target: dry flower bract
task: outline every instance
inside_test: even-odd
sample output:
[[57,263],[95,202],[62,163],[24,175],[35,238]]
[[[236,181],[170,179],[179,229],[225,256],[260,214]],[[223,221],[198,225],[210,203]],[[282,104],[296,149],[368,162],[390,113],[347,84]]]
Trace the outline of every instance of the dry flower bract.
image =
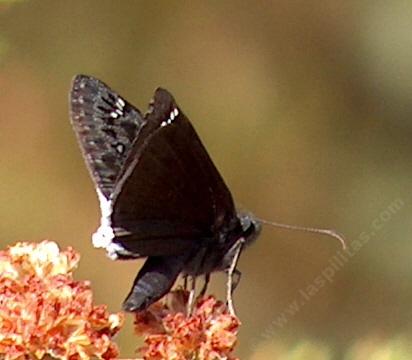
[[94,358],[103,359],[112,359],[118,356],[117,346],[112,342],[112,337],[118,332],[123,322],[122,314],[109,314],[105,305],[93,305],[90,284],[86,281],[73,281],[72,273],[79,261],[79,255],[71,248],[61,251],[55,242],[45,241],[40,243],[19,243],[0,252],[0,358],[6,360],[19,359],[40,359],[44,357],[73,360]]
[[162,360],[166,359],[181,360],[236,360],[232,354],[237,341],[237,334],[240,323],[237,318],[229,314],[226,306],[211,296],[198,300],[191,316],[187,317],[185,313],[187,298],[187,293],[181,289],[168,294],[164,301],[153,304],[149,309],[135,315],[135,332],[144,337],[144,346],[139,350],[145,360]]

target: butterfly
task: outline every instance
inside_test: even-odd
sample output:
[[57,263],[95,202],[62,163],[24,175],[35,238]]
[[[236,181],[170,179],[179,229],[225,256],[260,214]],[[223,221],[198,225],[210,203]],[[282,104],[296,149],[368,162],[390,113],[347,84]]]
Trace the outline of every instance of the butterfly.
[[161,88],[157,89],[146,113],[142,114],[139,110],[101,81],[91,76],[78,75],[74,78],[70,94],[70,111],[71,121],[100,202],[101,215],[100,226],[92,237],[93,245],[98,248],[104,248],[111,259],[128,259],[147,258],[135,279],[132,287],[123,305],[123,309],[130,312],[142,311],[169,292],[179,275],[192,278],[192,295],[197,276],[205,276],[205,284],[201,292],[205,293],[211,272],[224,271],[228,273],[227,296],[229,309],[233,314],[232,292],[241,275],[236,266],[242,249],[256,239],[261,229],[260,222],[250,213],[237,211],[230,191],[213,163],[194,128],[169,92]]

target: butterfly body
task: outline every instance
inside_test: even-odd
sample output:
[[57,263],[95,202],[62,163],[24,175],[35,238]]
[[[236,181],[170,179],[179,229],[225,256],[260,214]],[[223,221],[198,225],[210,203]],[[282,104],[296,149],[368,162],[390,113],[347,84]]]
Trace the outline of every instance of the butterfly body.
[[148,111],[145,115],[102,82],[92,77],[79,75],[74,78],[70,99],[72,123],[99,198],[101,211],[101,225],[92,237],[94,247],[104,247],[111,259],[148,258],[137,276],[133,287],[124,305],[125,309],[131,311],[143,309],[168,292],[179,274],[194,276],[209,274],[214,271],[226,271],[234,257],[233,250],[238,248],[239,240],[249,244],[259,234],[260,224],[249,214],[237,214],[231,194],[209,156],[190,122],[168,92],[162,88],[157,89]]

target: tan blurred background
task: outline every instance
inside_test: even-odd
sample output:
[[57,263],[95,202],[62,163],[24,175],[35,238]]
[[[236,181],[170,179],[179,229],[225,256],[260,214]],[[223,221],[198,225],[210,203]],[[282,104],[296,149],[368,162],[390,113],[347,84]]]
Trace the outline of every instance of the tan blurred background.
[[[412,253],[411,233],[412,141],[412,2],[404,0],[384,1],[341,0],[249,2],[227,1],[192,2],[148,1],[0,1],[0,237],[2,248],[19,240],[54,239],[63,247],[72,245],[83,255],[77,278],[92,280],[97,303],[107,303],[112,311],[118,310],[142,262],[111,262],[102,250],[94,250],[89,237],[98,224],[99,212],[96,196],[69,123],[67,97],[72,77],[79,72],[99,77],[144,111],[155,87],[161,85],[170,90],[195,126],[239,204],[263,218],[283,222],[339,229],[356,246],[344,264],[338,242],[330,238],[266,227],[256,244],[244,253],[239,264],[244,276],[236,292],[237,311],[243,323],[237,354],[241,359],[411,359]],[[124,356],[131,356],[139,341],[131,332],[131,316],[118,340]],[[224,297],[224,275],[215,275],[211,291]]]

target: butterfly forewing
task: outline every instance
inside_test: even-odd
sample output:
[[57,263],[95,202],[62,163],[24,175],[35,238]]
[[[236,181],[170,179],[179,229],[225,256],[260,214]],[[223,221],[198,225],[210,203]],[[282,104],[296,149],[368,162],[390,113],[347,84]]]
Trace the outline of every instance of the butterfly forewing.
[[237,219],[231,195],[223,180],[215,167],[191,124],[176,104],[173,98],[166,90],[158,89],[146,117],[146,122],[139,133],[123,169],[113,195],[113,211],[111,219],[116,235],[115,241],[130,251],[145,255],[167,255],[179,253],[206,239],[213,240],[221,229]]
[[79,75],[75,77],[70,95],[71,118],[74,129],[82,149],[83,154],[92,177],[101,193],[109,200],[114,189],[116,181],[124,165],[139,130],[145,121],[140,112],[101,81],[85,75]]

